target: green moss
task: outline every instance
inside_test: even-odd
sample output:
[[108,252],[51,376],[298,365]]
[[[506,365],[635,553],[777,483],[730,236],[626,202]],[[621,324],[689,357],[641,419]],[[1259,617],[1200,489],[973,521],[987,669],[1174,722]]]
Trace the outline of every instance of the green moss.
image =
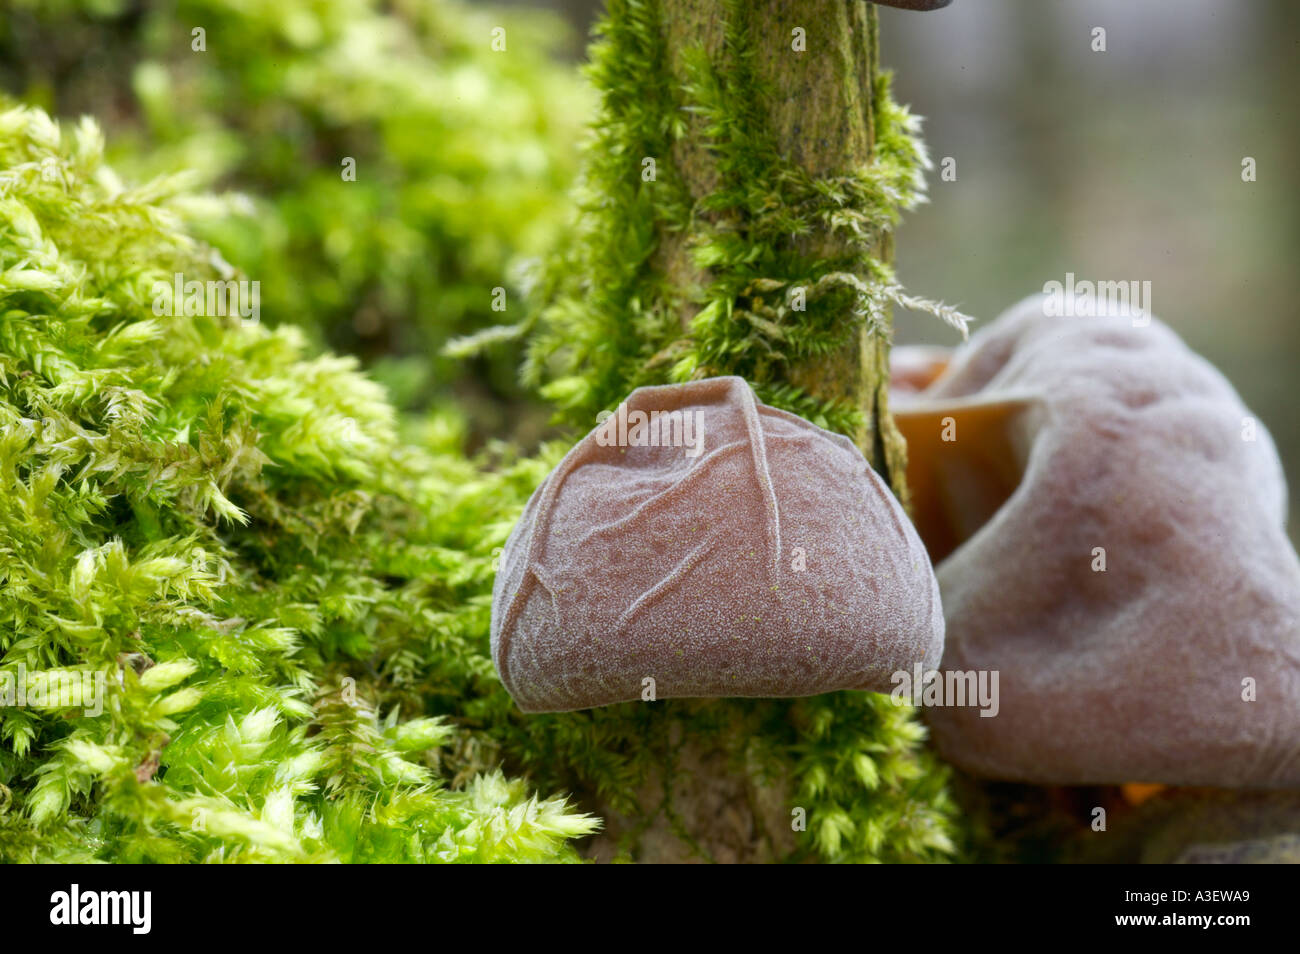
[[441,672],[422,663],[430,647],[458,684],[487,677],[482,631],[469,640],[457,627],[478,622],[460,615],[463,590],[481,593],[491,583],[490,544],[477,541],[489,507],[432,530],[432,514],[493,490],[450,446],[457,431],[429,422],[423,448],[398,442],[396,417],[379,387],[356,372],[354,359],[312,354],[292,325],[274,330],[229,318],[158,316],[152,308],[154,281],[216,279],[208,249],[181,228],[179,211],[189,199],[177,178],[127,187],[101,161],[102,141],[89,121],[67,135],[38,110],[5,107],[0,114],[0,675],[12,687],[23,674],[61,672],[103,677],[102,714],[82,700],[0,707],[0,860],[376,860],[399,861],[573,859],[566,839],[590,832],[593,822],[491,771],[458,778],[455,791],[441,786],[441,752],[465,747],[460,731],[406,703]]
[[[174,3],[111,4],[90,0],[50,7],[0,0],[0,78],[54,114],[112,116],[115,165],[136,180],[188,168],[200,188],[238,191],[250,201],[216,210],[196,202],[185,212],[193,230],[261,283],[266,320],[304,327],[313,340],[359,356],[398,389],[402,406],[428,407],[458,384],[516,399],[517,351],[500,348],[476,363],[439,355],[447,340],[522,315],[523,293],[515,265],[550,250],[563,223],[588,94],[571,66],[556,61],[574,42],[560,22],[535,10],[486,8],[453,0],[178,0]],[[191,49],[191,28],[204,28],[206,52]],[[506,312],[492,311],[494,287],[507,290]],[[492,51],[492,29],[506,30],[507,51]],[[342,181],[342,159],[356,160],[356,181]]]

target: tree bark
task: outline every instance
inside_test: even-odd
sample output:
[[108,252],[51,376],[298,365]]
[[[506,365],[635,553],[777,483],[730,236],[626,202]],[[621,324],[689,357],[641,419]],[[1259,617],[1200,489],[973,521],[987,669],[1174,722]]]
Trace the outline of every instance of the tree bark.
[[[753,0],[747,6],[759,77],[770,93],[760,102],[783,157],[816,177],[834,176],[865,166],[871,161],[875,139],[873,96],[878,58],[876,6],[859,0]],[[909,503],[905,480],[906,446],[888,413],[888,338],[861,328],[839,353],[775,370],[774,376],[819,398],[848,402],[862,410],[864,426],[852,436],[872,466],[885,478],[901,501]],[[688,82],[684,53],[702,47],[713,61],[728,55],[724,47],[726,14],[722,0],[662,0],[669,60],[675,83]],[[671,159],[695,201],[709,195],[718,185],[718,170],[705,142],[704,119],[695,114],[688,119],[688,134],[675,144]],[[678,231],[661,234],[657,266],[683,293],[706,279],[690,262],[687,236]],[[822,231],[793,242],[791,252],[833,255],[839,241]],[[875,257],[884,263],[892,260],[892,239],[885,235],[875,248]],[[795,30],[803,30],[804,51],[794,50]],[[681,316],[684,324],[693,316],[689,310]]]

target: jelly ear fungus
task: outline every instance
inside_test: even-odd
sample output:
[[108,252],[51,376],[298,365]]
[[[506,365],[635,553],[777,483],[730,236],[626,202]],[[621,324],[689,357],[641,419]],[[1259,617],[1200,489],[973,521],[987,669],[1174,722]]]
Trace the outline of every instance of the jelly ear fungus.
[[1300,562],[1284,531],[1287,488],[1274,444],[1223,376],[1157,320],[1125,317],[1046,317],[1043,300],[1031,297],[976,334],[929,387],[895,402],[895,418],[909,442],[909,471],[918,526],[936,564],[948,625],[943,670],[1000,672],[999,715],[986,719],[970,706],[926,709],[934,740],[947,758],[978,775],[1038,783],[1083,784],[1137,781],[1230,787],[1300,786]]
[[925,549],[897,501],[850,440],[759,402],[743,378],[723,377],[636,390],[618,410],[580,441],[537,489],[505,546],[493,595],[492,652],[499,674],[521,710],[529,712],[572,710],[652,697],[803,697],[847,688],[889,692],[894,672],[938,664],[944,628],[937,587]]

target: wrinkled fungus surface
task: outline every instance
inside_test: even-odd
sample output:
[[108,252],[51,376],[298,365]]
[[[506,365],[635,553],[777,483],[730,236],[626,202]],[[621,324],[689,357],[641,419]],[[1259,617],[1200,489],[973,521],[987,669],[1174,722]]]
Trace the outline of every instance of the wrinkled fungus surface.
[[[898,503],[850,440],[758,402],[744,379],[729,377],[635,390],[620,413],[580,441],[534,493],[504,549],[493,594],[492,652],[500,677],[521,709],[528,712],[572,710],[650,697],[800,697],[842,689],[890,690],[893,672],[936,664],[942,649],[943,623],[935,580],[923,545]],[[636,430],[637,411],[671,421],[659,446],[637,444],[648,436]]]
[[[991,719],[971,707],[927,708],[934,739],[945,756],[969,770],[992,777],[1062,785],[1138,781],[1237,787],[1300,786],[1300,563],[1284,532],[1286,487],[1274,444],[1222,375],[1155,319],[1044,317],[1041,298],[1021,303],[971,340],[930,388],[895,408],[909,447],[918,523],[936,561],[948,627],[942,669],[1000,671],[1000,709]],[[938,437],[947,424],[952,441]]]

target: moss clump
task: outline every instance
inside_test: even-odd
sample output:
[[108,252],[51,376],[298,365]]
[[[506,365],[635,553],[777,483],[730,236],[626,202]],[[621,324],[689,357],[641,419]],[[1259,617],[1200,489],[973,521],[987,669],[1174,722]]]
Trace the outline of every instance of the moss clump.
[[[53,861],[340,860],[424,861],[572,859],[566,840],[593,830],[592,821],[491,771],[441,787],[439,751],[468,748],[452,725],[397,703],[434,672],[423,660],[449,640],[439,659],[465,682],[491,673],[465,636],[438,627],[439,615],[490,584],[490,549],[479,558],[439,546],[427,515],[485,493],[458,455],[438,451],[457,435],[429,424],[430,450],[400,444],[394,413],[378,387],[356,372],[354,359],[309,353],[300,331],[213,317],[155,315],[154,282],[217,279],[209,252],[178,224],[188,198],[174,179],[127,187],[101,162],[102,142],[89,121],[68,135],[38,110],[5,106],[0,123],[0,692],[65,674],[102,678],[102,699],[62,696],[0,708],[0,859]],[[443,538],[481,528],[487,509],[438,530]]]
[[[591,98],[571,67],[555,61],[573,42],[560,21],[533,10],[488,9],[454,0],[190,0],[146,5],[83,0],[47,7],[20,0],[0,0],[0,72],[6,86],[54,114],[112,116],[114,165],[137,180],[188,168],[201,189],[236,189],[252,202],[216,211],[191,209],[191,229],[261,282],[266,320],[301,325],[316,340],[380,366],[403,406],[426,407],[457,385],[475,395],[516,398],[517,353],[500,351],[477,363],[438,356],[445,341],[522,314],[523,292],[512,264],[550,249],[564,221],[578,138]],[[492,29],[505,29],[506,52],[492,50]],[[506,311],[493,311],[493,288],[506,289]],[[342,180],[344,158],[356,160],[355,182]],[[205,30],[203,52],[192,49],[194,27]]]

